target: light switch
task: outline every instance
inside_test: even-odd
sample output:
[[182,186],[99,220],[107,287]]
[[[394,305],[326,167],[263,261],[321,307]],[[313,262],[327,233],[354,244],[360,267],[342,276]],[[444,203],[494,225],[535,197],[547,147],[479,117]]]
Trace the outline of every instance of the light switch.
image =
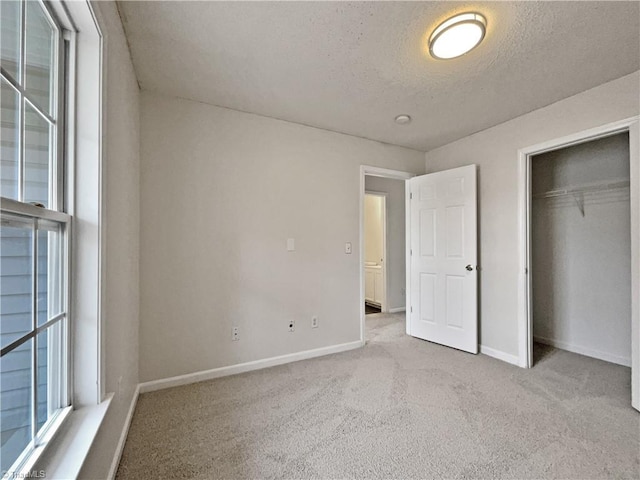
[[293,238],[288,238],[287,241],[287,251],[291,251],[289,252],[295,251],[295,239]]
[[346,244],[345,242],[345,254],[351,254],[352,252],[352,244],[351,242],[347,242]]

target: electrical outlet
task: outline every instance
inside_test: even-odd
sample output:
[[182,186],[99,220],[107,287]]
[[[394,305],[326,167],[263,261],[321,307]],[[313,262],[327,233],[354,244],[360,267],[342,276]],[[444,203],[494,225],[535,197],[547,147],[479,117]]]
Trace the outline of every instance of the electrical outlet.
[[295,330],[295,322],[294,320],[290,320],[288,324],[288,331],[290,332],[294,332]]
[[239,327],[237,326],[233,326],[232,329],[232,341],[239,341]]
[[319,324],[319,320],[317,316],[313,316],[311,320],[311,327],[314,328],[318,328]]

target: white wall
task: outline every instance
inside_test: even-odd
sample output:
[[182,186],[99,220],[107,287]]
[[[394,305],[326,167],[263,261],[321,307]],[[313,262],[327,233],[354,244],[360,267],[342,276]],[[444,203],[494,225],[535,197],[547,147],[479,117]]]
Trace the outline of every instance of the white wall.
[[384,197],[373,195],[365,195],[364,210],[364,236],[365,262],[372,262],[378,265],[385,256],[383,251],[384,245],[383,205]]
[[367,190],[387,193],[387,231],[388,253],[387,263],[388,287],[388,309],[404,308],[406,303],[405,290],[406,281],[405,230],[405,182],[401,180],[370,176],[365,176],[365,189]]
[[[177,98],[142,92],[141,125],[141,299],[140,366],[142,382],[358,340],[360,336],[359,239],[360,165],[364,164],[419,173],[424,172],[424,154],[416,151]],[[232,324],[240,327],[240,341],[231,342]],[[286,252],[286,238],[296,239],[296,252]],[[294,334],[287,331],[287,322],[293,318],[297,323]],[[311,315],[319,315],[319,328],[311,329]],[[345,242],[353,242],[353,254],[344,254]]]
[[81,471],[80,478],[106,478],[138,381],[139,275],[139,94],[139,90],[120,20],[114,2],[94,2],[94,6],[104,37],[104,54],[106,70],[105,93],[106,123],[103,127],[103,201],[102,210],[103,230],[103,312],[103,374],[106,392],[115,392],[110,408]]
[[518,292],[519,268],[518,183],[518,150],[530,146],[633,116],[639,114],[639,73],[636,72],[486,130],[426,153],[426,170],[432,172],[474,163],[478,165],[479,208],[480,322],[480,340],[483,345],[514,356],[518,356]]
[[584,217],[573,196],[541,197],[545,192],[578,187],[603,182],[629,181],[629,135],[625,133],[532,157],[532,260],[531,267],[533,287],[532,301],[534,338],[551,345],[629,366],[631,361],[631,269],[630,204],[629,187],[608,189],[587,193],[583,195]]

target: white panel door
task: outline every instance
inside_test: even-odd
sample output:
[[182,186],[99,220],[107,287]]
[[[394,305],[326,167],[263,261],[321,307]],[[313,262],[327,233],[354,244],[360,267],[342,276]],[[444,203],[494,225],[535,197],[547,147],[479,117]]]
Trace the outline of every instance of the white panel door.
[[477,290],[477,246],[476,165],[471,165],[454,169],[416,177],[408,180],[410,194],[408,211],[409,215],[408,232],[410,246],[409,267],[409,319],[406,332],[416,337],[473,353],[478,353]]

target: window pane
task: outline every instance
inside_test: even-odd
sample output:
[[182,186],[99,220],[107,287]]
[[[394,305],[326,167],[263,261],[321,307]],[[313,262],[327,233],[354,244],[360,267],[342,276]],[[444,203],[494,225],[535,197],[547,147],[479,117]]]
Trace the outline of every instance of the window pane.
[[3,214],[0,230],[0,330],[1,344],[3,348],[32,330],[32,313],[33,271],[32,228],[31,223],[21,220],[17,217]]
[[0,3],[0,43],[1,59],[2,68],[11,75],[16,82],[20,82],[18,73],[20,54],[20,2],[13,0],[2,0]]
[[40,2],[34,0],[26,1],[25,64],[26,71],[25,86],[29,98],[47,113],[52,114],[53,110],[52,105],[53,80],[55,72],[53,66],[55,39],[55,31],[49,22]]
[[38,227],[38,279],[37,322],[39,327],[63,311],[62,292],[62,266],[61,233],[59,225],[53,222],[49,224],[45,221],[40,221]]
[[19,98],[17,93],[3,78],[0,85],[1,91],[0,109],[1,121],[0,144],[0,196],[14,199],[18,199],[19,133],[18,134],[19,116]]
[[24,158],[25,162],[24,197],[23,202],[38,202],[49,208],[49,187],[51,144],[50,140],[52,133],[49,122],[39,114],[25,101],[25,109]]
[[0,358],[0,393],[2,400],[0,408],[1,462],[1,471],[7,471],[31,441],[32,397],[32,358],[33,338],[21,346]]

